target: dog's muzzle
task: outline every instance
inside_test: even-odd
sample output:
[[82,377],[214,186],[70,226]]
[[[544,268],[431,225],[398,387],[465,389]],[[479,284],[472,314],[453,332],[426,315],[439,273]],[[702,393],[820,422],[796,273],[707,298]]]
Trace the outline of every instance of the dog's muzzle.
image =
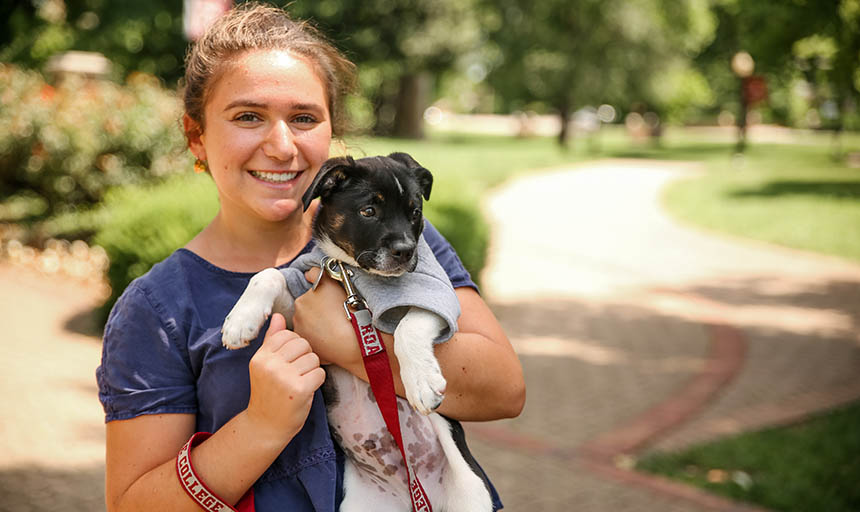
[[412,244],[405,242],[392,244],[392,245],[389,249],[389,254],[392,260],[399,265],[404,266],[412,264],[413,268],[409,269],[410,271],[414,269],[415,258],[416,254],[416,244]]
[[378,249],[372,253],[366,252],[361,255],[357,261],[362,268],[372,273],[388,276],[398,276],[408,272],[414,271],[417,265],[417,245],[404,242],[401,242],[392,244],[388,247]]

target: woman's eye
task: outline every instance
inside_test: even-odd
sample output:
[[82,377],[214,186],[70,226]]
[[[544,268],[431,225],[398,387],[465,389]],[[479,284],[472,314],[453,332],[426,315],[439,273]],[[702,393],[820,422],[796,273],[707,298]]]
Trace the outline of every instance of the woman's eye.
[[259,121],[260,117],[256,114],[252,113],[242,113],[235,118],[236,121],[245,122],[252,122]]
[[370,206],[369,206],[360,210],[360,214],[365,217],[372,217],[376,215],[376,211],[374,207]]
[[294,117],[294,121],[299,123],[302,124],[313,124],[317,122],[315,118],[313,116],[306,114],[305,114]]

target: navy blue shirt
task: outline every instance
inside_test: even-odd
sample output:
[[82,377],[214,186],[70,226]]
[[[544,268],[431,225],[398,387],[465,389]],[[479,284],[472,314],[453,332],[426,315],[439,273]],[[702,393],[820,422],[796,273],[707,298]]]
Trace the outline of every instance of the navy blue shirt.
[[[105,328],[102,363],[96,372],[100,398],[106,414],[106,422],[131,418],[146,414],[187,413],[196,415],[196,431],[214,432],[247,407],[250,394],[248,363],[262,342],[265,325],[256,341],[243,350],[223,349],[220,330],[224,319],[246,287],[253,274],[228,271],[215,266],[186,249],[180,249],[129,285],[112,310]],[[317,391],[304,427],[254,485],[256,509],[261,512],[278,510],[305,511],[335,511],[341,497],[342,455],[331,439],[321,392]],[[425,238],[455,287],[469,286],[477,289],[452,247],[430,224],[426,223]],[[312,241],[301,251],[301,255],[313,248]]]

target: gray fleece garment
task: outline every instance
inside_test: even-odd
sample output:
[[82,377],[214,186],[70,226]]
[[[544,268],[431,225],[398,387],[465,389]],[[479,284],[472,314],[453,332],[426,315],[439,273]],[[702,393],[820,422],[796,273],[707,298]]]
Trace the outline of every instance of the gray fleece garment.
[[[419,307],[432,312],[444,319],[448,326],[434,339],[434,343],[441,343],[451,338],[457,329],[457,320],[460,314],[459,302],[447,274],[437,261],[432,251],[422,235],[417,246],[418,262],[415,270],[398,277],[386,277],[368,273],[360,269],[346,265],[355,274],[351,281],[359,294],[363,296],[373,316],[373,324],[381,331],[391,334],[410,307]],[[280,270],[293,297],[297,297],[309,290],[311,285],[304,276],[304,272],[313,267],[319,267],[324,254],[317,245],[312,251],[297,258],[289,267]]]

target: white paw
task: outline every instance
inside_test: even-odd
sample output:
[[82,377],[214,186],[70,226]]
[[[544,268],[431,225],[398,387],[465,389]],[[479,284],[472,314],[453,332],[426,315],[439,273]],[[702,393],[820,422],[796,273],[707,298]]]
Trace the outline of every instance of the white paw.
[[251,278],[247,287],[231,311],[227,316],[222,327],[222,344],[229,349],[243,348],[256,338],[262,326],[272,313],[274,304],[279,300],[283,301],[283,297],[285,290],[285,280],[281,273],[275,268],[270,268],[257,273]]
[[444,397],[447,383],[436,360],[432,341],[446,324],[440,316],[413,306],[401,320],[394,332],[395,343],[394,348],[401,369],[400,373],[407,399],[418,412],[426,415],[438,408]]
[[406,398],[417,411],[425,415],[432,413],[443,401],[447,383],[435,358],[430,352],[430,357],[424,357],[417,361],[411,360],[405,362],[400,359],[401,377],[405,390]]
[[272,310],[272,303],[266,304],[243,297],[237,303],[226,318],[221,330],[222,334],[222,344],[228,349],[237,349],[245,347],[258,336],[261,327],[271,314]]

